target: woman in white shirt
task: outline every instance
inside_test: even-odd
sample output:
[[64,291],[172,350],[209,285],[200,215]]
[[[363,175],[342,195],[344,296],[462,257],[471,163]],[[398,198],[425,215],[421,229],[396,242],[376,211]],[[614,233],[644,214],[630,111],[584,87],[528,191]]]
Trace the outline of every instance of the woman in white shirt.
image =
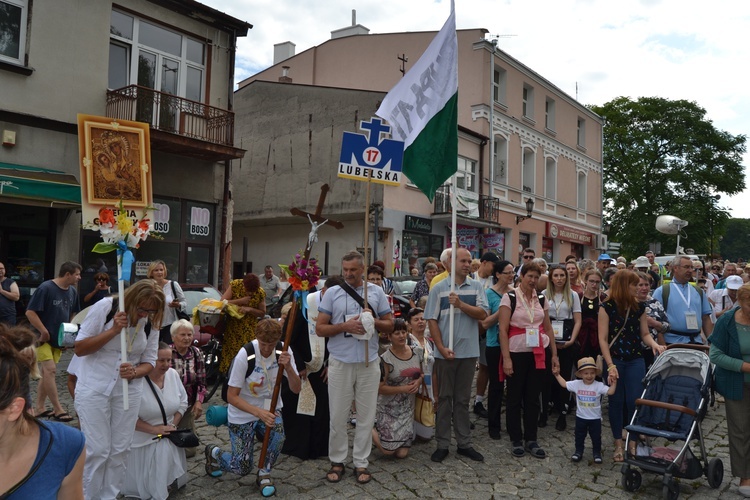
[[176,446],[165,436],[176,429],[187,409],[187,394],[177,371],[171,368],[172,348],[161,341],[155,368],[146,378],[143,393],[131,449],[127,462],[127,472],[122,493],[127,497],[131,496],[144,499],[165,500],[169,495],[169,485],[187,474],[185,450]]
[[[126,310],[110,315],[116,302],[103,299],[92,306],[80,328],[75,345],[75,353],[79,358],[76,369],[75,407],[86,439],[86,461],[84,471],[84,493],[86,498],[115,499],[119,493],[125,474],[127,456],[129,452],[138,415],[143,387],[143,378],[151,372],[157,359],[158,330],[150,325],[160,325],[164,308],[164,294],[154,280],[144,279],[126,289],[124,300]],[[121,360],[121,335],[126,335],[127,359]],[[122,378],[127,380],[128,410],[124,409]]]
[[172,324],[179,318],[176,311],[187,312],[186,298],[183,291],[177,281],[167,279],[167,268],[165,262],[161,260],[154,260],[149,266],[147,270],[147,277],[156,281],[164,294],[165,298],[165,303],[159,335],[159,340],[172,345],[172,340],[170,330]]
[[[228,408],[228,426],[232,451],[224,452],[217,446],[209,444],[205,447],[206,473],[217,478],[227,471],[243,476],[249,474],[253,466],[253,448],[255,439],[265,434],[266,426],[272,426],[264,464],[258,464],[257,484],[263,497],[273,496],[276,491],[270,476],[272,467],[276,461],[282,448],[285,436],[281,410],[283,404],[279,393],[274,413],[270,413],[271,401],[279,367],[283,369],[291,391],[298,394],[301,386],[292,351],[276,352],[282,332],[281,325],[275,319],[265,319],[258,322],[255,332],[257,337],[252,342],[253,352],[248,352],[248,346],[242,346],[230,366],[227,394]],[[255,367],[248,373],[249,362]]]
[[[567,381],[571,379],[572,372],[577,363],[578,354],[577,339],[582,323],[580,299],[577,293],[571,291],[569,274],[564,266],[556,265],[551,268],[547,286],[544,292],[549,304],[549,314],[553,329],[560,366],[560,375]],[[548,403],[552,401],[553,408],[559,415],[555,428],[561,431],[566,429],[566,421],[567,409],[570,404],[570,394],[566,389],[562,389],[550,371],[549,376],[542,391],[543,399],[541,421],[546,424],[548,408]]]

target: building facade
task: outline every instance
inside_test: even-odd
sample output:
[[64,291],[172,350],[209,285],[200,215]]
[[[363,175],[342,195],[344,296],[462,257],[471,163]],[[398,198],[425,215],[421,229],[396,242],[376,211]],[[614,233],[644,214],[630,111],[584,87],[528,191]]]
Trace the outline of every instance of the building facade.
[[145,241],[136,254],[135,277],[143,276],[148,263],[156,258],[166,260],[169,278],[217,283],[224,177],[230,160],[241,158],[244,151],[234,146],[234,117],[232,109],[235,37],[246,35],[251,25],[191,0],[130,0],[93,2],[22,0],[0,0],[5,15],[0,31],[9,34],[10,43],[0,45],[0,132],[4,136],[0,156],[0,260],[28,294],[36,285],[55,276],[60,264],[70,259],[84,265],[83,295],[93,286],[92,274],[105,270],[116,276],[115,256],[91,254],[99,233],[81,230],[77,114],[85,114],[150,123],[155,227],[162,237]]
[[[485,39],[485,29],[458,30],[459,62],[459,158],[455,189],[459,198],[457,240],[476,256],[489,249],[516,263],[523,248],[530,247],[551,262],[562,260],[571,253],[580,258],[595,256],[601,230],[602,190],[602,119],[528,67]],[[277,63],[239,84],[237,93],[238,141],[248,141],[241,135],[247,122],[268,120],[270,111],[241,106],[242,96],[259,92],[261,81],[290,85],[283,93],[310,107],[311,88],[348,89],[386,93],[403,76],[398,67],[417,60],[437,33],[433,32],[371,34],[360,25],[332,33],[332,39],[294,56],[290,42],[276,45]],[[387,274],[406,273],[450,244],[450,186],[440,189],[433,204],[407,180],[397,187],[378,187],[377,235],[371,234],[372,252],[386,262]],[[350,198],[349,216],[358,222],[349,225],[356,235],[327,231],[324,239],[336,250],[330,261],[336,264],[344,250],[363,243],[364,207],[360,196],[361,182],[335,178],[343,130],[355,132],[360,121],[373,117],[379,102],[340,115],[328,104],[319,106],[313,119],[330,125],[330,137],[308,136],[310,161],[290,163],[291,157],[275,163],[276,172],[299,171],[308,163],[341,193],[357,193]],[[254,245],[244,225],[264,225],[269,233],[282,230],[266,212],[274,206],[267,192],[261,211],[256,196],[237,202],[234,235],[248,237],[250,260],[263,264],[274,263],[278,251],[293,254],[294,248],[265,248],[265,243]],[[256,140],[253,146],[266,153],[294,144],[280,129],[270,142]],[[234,185],[244,188],[255,182],[258,163],[234,174]],[[311,192],[295,200],[304,210],[313,211],[318,196]],[[304,121],[305,117],[291,111],[286,121]],[[233,260],[242,258],[235,243]],[[277,205],[281,212],[290,205]]]

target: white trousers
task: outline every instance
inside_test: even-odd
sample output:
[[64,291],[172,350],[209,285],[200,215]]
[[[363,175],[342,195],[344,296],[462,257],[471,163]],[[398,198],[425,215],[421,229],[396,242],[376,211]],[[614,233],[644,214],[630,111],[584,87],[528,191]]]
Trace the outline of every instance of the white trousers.
[[380,379],[380,367],[378,362],[370,362],[366,368],[365,363],[345,363],[329,358],[328,383],[330,417],[329,458],[332,463],[345,463],[348,452],[347,422],[352,401],[356,403],[356,426],[352,454],[354,468],[367,468],[372,445],[372,433],[376,412],[378,390]]
[[109,397],[79,384],[75,388],[75,406],[86,441],[86,456],[83,479],[84,497],[88,500],[114,500],[120,492],[126,471],[126,463],[132,441],[141,400],[143,380],[139,379],[129,383],[129,407],[127,411],[123,409],[122,386],[119,382]]

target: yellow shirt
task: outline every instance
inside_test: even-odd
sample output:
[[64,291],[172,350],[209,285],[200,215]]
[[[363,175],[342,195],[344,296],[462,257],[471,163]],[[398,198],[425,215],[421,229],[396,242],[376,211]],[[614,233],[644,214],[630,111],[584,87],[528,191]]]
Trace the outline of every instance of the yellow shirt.
[[434,286],[437,283],[443,280],[449,276],[449,272],[446,270],[439,274],[434,277],[430,283],[429,287],[430,291]]

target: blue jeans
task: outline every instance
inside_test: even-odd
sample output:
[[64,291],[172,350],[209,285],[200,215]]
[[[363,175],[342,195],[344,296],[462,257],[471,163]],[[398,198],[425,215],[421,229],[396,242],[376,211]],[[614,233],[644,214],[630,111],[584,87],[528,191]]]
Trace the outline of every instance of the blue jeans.
[[639,358],[629,361],[623,361],[616,358],[612,358],[617,370],[619,377],[617,381],[616,390],[614,394],[609,397],[609,418],[612,432],[614,439],[622,439],[622,431],[624,424],[623,420],[629,423],[635,411],[635,400],[642,395],[644,389],[642,381],[645,375],[645,364],[643,359]]
[[601,419],[597,419],[589,420],[576,417],[575,430],[575,452],[580,455],[583,455],[585,439],[587,434],[591,437],[593,453],[594,457],[601,457],[601,432],[602,426]]

